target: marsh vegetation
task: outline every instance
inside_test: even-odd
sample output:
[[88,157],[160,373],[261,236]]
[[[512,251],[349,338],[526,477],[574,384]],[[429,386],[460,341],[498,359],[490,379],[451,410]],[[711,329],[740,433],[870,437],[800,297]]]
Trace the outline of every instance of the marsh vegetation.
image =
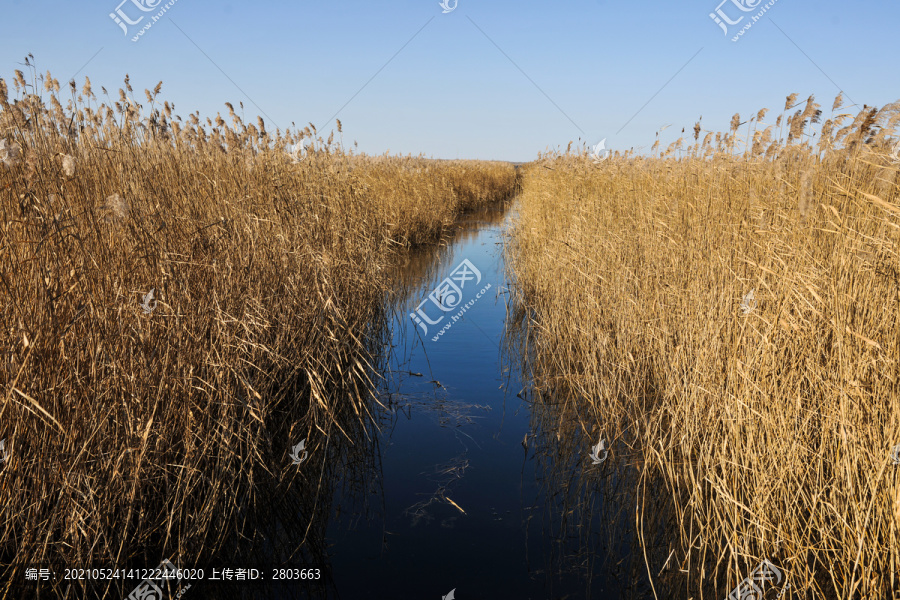
[[[729,132],[704,133],[698,121],[690,146],[681,138],[664,150],[655,144],[649,157],[624,152],[599,161],[585,149],[545,155],[524,169],[518,221],[510,237],[508,262],[516,291],[514,333],[533,391],[552,405],[552,424],[543,419],[542,428],[578,440],[584,453],[603,436],[612,444],[611,455],[626,453],[638,490],[666,497],[678,526],[660,560],[648,553],[647,571],[654,579],[666,559],[684,571],[681,596],[723,597],[763,558],[780,565],[791,585],[788,597],[891,598],[900,594],[900,466],[892,461],[892,449],[900,443],[900,260],[897,243],[900,230],[900,154],[896,136],[900,104],[842,113],[842,98],[837,98],[827,121],[812,97],[798,104],[792,94],[774,123],[765,124],[765,109],[745,122],[736,114]],[[640,525],[649,519],[641,501],[631,516]]]
[[[281,550],[288,556],[320,551],[313,540],[328,506],[328,473],[350,463],[342,441],[356,442],[373,416],[388,268],[413,247],[436,240],[461,212],[510,196],[516,177],[511,164],[354,155],[331,136],[323,140],[311,126],[299,132],[270,131],[262,120],[248,125],[229,103],[226,118],[178,117],[171,105],[159,99],[162,84],[138,97],[127,79],[117,98],[74,84],[64,89],[49,75],[17,73],[11,87],[0,79],[0,212],[0,296],[3,404],[0,408],[0,435],[9,456],[0,473],[0,562],[7,598],[27,566],[156,566],[164,558],[200,566],[223,552],[230,557],[252,555],[260,519],[279,506],[299,519]],[[302,471],[292,464],[288,452],[303,439],[310,458]]]
[[[476,443],[441,472],[455,483],[471,464],[474,484],[451,495],[442,479],[436,491],[408,512],[425,523],[440,509],[449,517],[530,536],[529,522],[545,523],[545,571],[564,568],[587,583],[582,587],[589,596],[599,575],[622,597],[723,598],[764,558],[779,566],[790,583],[784,598],[900,598],[900,104],[845,112],[839,96],[827,119],[815,100],[788,96],[783,112],[770,125],[763,110],[744,121],[736,114],[728,132],[707,132],[698,124],[664,151],[591,156],[585,147],[541,155],[516,169],[510,163],[363,155],[344,146],[340,120],[327,138],[313,127],[276,129],[244,121],[241,107],[206,119],[191,113],[185,120],[160,96],[161,85],[136,97],[128,79],[115,98],[90,86],[62,88],[50,75],[17,72],[10,84],[0,79],[0,597],[18,597],[27,566],[156,566],[165,557],[186,566],[212,564],[223,557],[270,564],[326,564],[332,505],[338,486],[367,496],[380,473],[379,435],[401,412],[438,415],[437,425],[461,437],[490,412],[488,357],[501,357],[501,389],[521,378],[525,459],[545,492],[521,522],[480,504],[502,481],[526,489],[518,431],[496,416],[493,457]],[[461,325],[422,364],[398,361],[418,326],[406,322],[406,330],[391,329],[446,274],[454,245],[490,261],[481,246],[494,244],[503,210],[486,217],[491,235],[453,229],[461,216],[517,196],[489,331],[504,331],[503,346],[473,349]],[[134,582],[47,582],[42,597],[123,596]],[[434,365],[459,362],[454,381],[399,390]],[[603,461],[588,456],[603,441]],[[301,592],[326,597],[325,587]]]

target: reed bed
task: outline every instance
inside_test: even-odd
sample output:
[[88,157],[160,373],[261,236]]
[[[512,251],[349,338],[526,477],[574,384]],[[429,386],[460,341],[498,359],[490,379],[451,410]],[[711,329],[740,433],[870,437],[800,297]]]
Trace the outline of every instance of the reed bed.
[[[321,482],[331,444],[353,445],[371,422],[390,268],[411,247],[437,240],[461,212],[510,196],[517,177],[511,164],[353,154],[330,135],[326,141],[311,125],[300,131],[269,131],[262,119],[250,125],[227,103],[227,118],[177,117],[171,104],[158,99],[162,83],[136,98],[127,76],[117,98],[95,94],[88,78],[80,91],[72,81],[63,91],[49,73],[40,76],[32,69],[28,77],[18,70],[10,87],[0,78],[0,332],[1,434],[7,458],[0,468],[0,597],[14,597],[25,566],[156,566],[162,558],[175,558],[181,567],[197,566],[248,532],[248,513],[267,513],[267,502],[295,482],[310,503],[328,506]],[[303,439],[310,459],[298,467],[289,453]]]
[[[766,109],[744,122],[736,114],[729,132],[704,132],[697,122],[690,146],[681,138],[663,151],[657,141],[649,158],[626,153],[595,161],[585,149],[545,155],[524,169],[518,219],[510,235],[508,264],[516,284],[515,315],[536,396],[553,400],[559,431],[582,438],[584,456],[602,435],[614,451],[631,453],[644,497],[665,494],[679,523],[679,555],[670,558],[686,573],[683,596],[724,598],[763,558],[780,567],[790,585],[782,598],[900,598],[900,470],[890,455],[900,442],[900,259],[900,150],[896,138],[900,104],[841,113],[842,98],[838,96],[826,121],[814,97],[798,104],[792,94],[774,123],[765,123]],[[647,565],[654,581],[661,565]],[[646,520],[639,502],[636,520]]]

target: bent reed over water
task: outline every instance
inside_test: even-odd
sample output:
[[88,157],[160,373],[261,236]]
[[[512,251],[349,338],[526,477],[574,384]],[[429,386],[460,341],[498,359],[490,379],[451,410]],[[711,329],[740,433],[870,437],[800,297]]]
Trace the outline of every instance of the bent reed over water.
[[[584,151],[545,155],[524,170],[518,221],[510,239],[510,264],[517,283],[517,315],[525,324],[536,396],[557,400],[560,433],[583,436],[584,455],[602,432],[616,432],[612,453],[624,452],[637,480],[668,496],[681,533],[663,552],[685,575],[673,597],[696,597],[699,589],[721,599],[763,558],[777,564],[794,589],[815,598],[893,598],[900,594],[900,469],[890,454],[900,443],[900,236],[900,103],[846,112],[839,96],[827,117],[812,97],[798,103],[794,93],[774,121],[762,110],[744,123],[735,114],[730,131],[704,134],[698,122],[689,146],[682,137],[663,151],[656,142],[649,157],[621,154],[597,164]],[[647,564],[654,579],[666,565]]]
[[[127,77],[117,100],[97,98],[89,81],[64,89],[49,75],[16,73],[12,100],[7,82],[0,79],[0,204],[4,223],[0,239],[0,301],[2,349],[0,431],[8,458],[1,466],[0,591],[13,595],[27,565],[150,565],[178,554],[184,566],[198,565],[254,533],[251,516],[287,503],[284,514],[320,514],[328,491],[313,484],[325,466],[324,451],[359,433],[352,428],[368,419],[389,264],[412,246],[435,241],[461,212],[510,197],[516,182],[515,168],[508,163],[358,155],[343,149],[341,122],[325,140],[312,125],[301,131],[271,131],[263,120],[248,125],[228,102],[226,116],[180,118],[159,96],[162,84],[136,95]],[[298,470],[287,457],[290,448],[306,438],[311,458]],[[293,547],[309,545],[310,523],[303,522]]]

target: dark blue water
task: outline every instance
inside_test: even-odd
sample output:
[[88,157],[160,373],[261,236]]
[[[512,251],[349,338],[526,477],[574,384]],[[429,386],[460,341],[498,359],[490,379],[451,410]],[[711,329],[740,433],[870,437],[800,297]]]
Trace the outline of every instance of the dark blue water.
[[[251,598],[301,598],[469,600],[481,599],[652,598],[651,579],[660,598],[679,598],[679,573],[697,573],[697,568],[674,559],[676,535],[654,520],[666,513],[652,504],[667,496],[657,483],[635,482],[633,460],[616,439],[609,439],[609,459],[596,466],[587,456],[604,421],[611,416],[584,413],[591,404],[569,392],[538,392],[523,378],[528,361],[521,356],[522,319],[515,319],[503,257],[504,233],[514,215],[504,206],[470,216],[440,244],[414,253],[395,273],[396,283],[386,302],[392,318],[385,346],[378,396],[372,406],[377,428],[361,417],[309,440],[313,460],[300,470],[284,455],[284,477],[259,485],[251,518],[255,525],[238,535],[234,547],[244,553],[235,560],[216,559],[212,567],[260,567],[267,576],[254,584],[195,581],[184,597]],[[323,578],[313,583],[296,579],[273,581],[271,566],[322,570]],[[635,531],[635,507],[641,508],[642,532]],[[204,566],[182,561],[182,567]],[[127,595],[133,585],[120,585]]]
[[[578,558],[583,564],[573,572],[566,563],[567,545],[576,548],[591,544],[591,527],[579,522],[580,535],[554,523],[553,511],[567,510],[536,477],[534,453],[522,446],[526,434],[535,435],[532,410],[518,395],[522,387],[517,368],[511,368],[503,348],[508,295],[502,251],[502,233],[510,218],[497,210],[470,218],[446,245],[417,254],[400,273],[392,336],[393,356],[381,398],[389,406],[378,441],[381,466],[371,477],[368,494],[338,495],[328,533],[334,581],[340,598],[418,598],[439,600],[452,591],[457,599],[496,598],[529,599],[603,597],[604,582],[589,579],[592,559]],[[433,324],[426,323],[427,334],[410,316],[418,307]],[[437,302],[458,307],[445,313],[428,295],[437,288]],[[432,337],[448,323],[452,324],[435,342]],[[468,304],[460,319],[451,320]]]

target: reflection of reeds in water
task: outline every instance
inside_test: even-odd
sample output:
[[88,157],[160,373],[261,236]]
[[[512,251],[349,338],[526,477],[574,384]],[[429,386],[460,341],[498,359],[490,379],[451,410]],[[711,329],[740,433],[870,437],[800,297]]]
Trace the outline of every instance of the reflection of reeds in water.
[[[350,414],[338,415],[329,430],[314,436],[309,459],[299,468],[287,460],[281,446],[273,447],[271,456],[261,456],[261,463],[282,466],[255,478],[252,493],[244,497],[234,529],[222,532],[221,550],[206,560],[207,570],[223,565],[258,566],[272,580],[272,569],[283,568],[292,569],[316,567],[322,570],[320,581],[294,580],[258,586],[240,586],[233,583],[201,584],[198,593],[228,599],[273,598],[331,598],[337,585],[329,568],[329,550],[326,535],[333,513],[341,508],[331,499],[340,498],[343,503],[352,498],[367,500],[372,482],[376,479],[376,440],[374,425],[355,419],[351,410]],[[183,553],[188,556],[203,555],[203,547],[194,549],[183,548]]]
[[[0,80],[0,120],[5,162],[0,168],[0,213],[6,217],[0,247],[1,347],[12,351],[0,370],[4,400],[0,431],[11,456],[0,472],[0,595],[17,593],[27,565],[153,567],[176,555],[180,566],[210,565],[264,527],[270,504],[287,538],[267,534],[273,545],[298,538],[306,551],[321,556],[321,509],[328,505],[328,487],[312,476],[316,459],[343,457],[345,442],[366,431],[384,338],[384,299],[390,262],[411,246],[436,240],[459,213],[513,193],[516,175],[509,164],[356,156],[321,140],[319,151],[294,164],[284,147],[316,135],[314,131],[267,132],[263,121],[249,125],[231,110],[231,122],[180,118],[149,89],[146,114],[134,103],[127,79],[119,101],[102,105],[86,83],[81,96],[63,109],[58,82],[48,77],[42,99],[17,72],[12,101],[5,81]],[[70,595],[79,595],[85,580],[36,582],[46,594],[60,593],[71,583]],[[292,446],[307,437],[310,459],[298,467],[286,456]],[[153,288],[158,305],[150,315],[139,309],[140,298]],[[289,504],[302,507],[302,523],[292,521]]]
[[[535,470],[542,492],[525,523],[529,537],[528,552],[542,557],[541,562],[530,566],[533,571],[558,582],[574,577],[582,581],[583,588],[577,597],[594,598],[614,597],[628,599],[660,598],[682,598],[682,588],[687,585],[683,571],[696,559],[683,544],[675,507],[668,496],[659,492],[665,484],[663,479],[648,472],[642,454],[634,449],[635,436],[626,423],[598,418],[589,412],[580,412],[586,405],[574,400],[567,385],[560,386],[568,392],[546,390],[534,380],[532,370],[533,346],[526,342],[530,329],[522,317],[522,307],[513,305],[504,340],[505,357],[523,374],[523,394],[531,413],[530,431],[524,443],[527,459],[536,461]],[[594,465],[588,454],[601,436],[606,440],[607,456],[599,465]]]
[[[509,202],[501,201],[466,213],[453,226],[448,228],[438,244],[417,248],[400,257],[389,272],[393,284],[385,296],[385,306],[392,316],[392,340],[402,340],[403,347],[387,346],[384,353],[387,363],[381,374],[379,404],[385,408],[379,415],[382,430],[391,428],[398,418],[408,418],[413,410],[419,415],[433,414],[439,426],[450,428],[458,435],[465,435],[459,426],[476,422],[490,407],[449,398],[441,382],[430,379],[431,373],[412,373],[408,366],[413,350],[421,341],[421,330],[411,321],[409,314],[431,291],[435,284],[447,276],[460,260],[467,257],[454,255],[453,248],[476,238],[484,228],[499,223],[504,219]],[[465,453],[444,465],[436,465],[434,472],[421,474],[436,484],[436,488],[423,499],[406,509],[405,513],[413,525],[433,519],[433,505],[449,506],[463,515],[466,511],[451,498],[452,483],[463,476],[468,465]],[[408,380],[421,378],[421,385],[429,391],[411,392],[407,389],[401,390]],[[355,511],[353,518],[357,518],[368,509],[364,507]]]
[[[762,559],[771,559],[808,598],[889,598],[900,592],[900,555],[897,469],[888,462],[889,449],[900,440],[897,381],[900,362],[897,237],[900,195],[898,165],[890,160],[890,143],[900,119],[900,104],[865,108],[856,115],[839,115],[815,132],[814,107],[786,119],[792,138],[763,141],[739,154],[732,135],[690,146],[683,158],[613,157],[598,168],[584,155],[548,155],[523,171],[519,225],[511,236],[510,257],[521,305],[517,316],[526,320],[533,387],[560,403],[560,423],[577,418],[586,432],[619,420],[646,466],[644,480],[669,497],[679,518],[682,547],[691,544],[691,531],[703,537],[702,563],[691,564],[689,577],[723,597]],[[753,288],[756,304],[746,315],[739,304]]]
[[[437,485],[436,490],[426,498],[405,509],[404,514],[410,517],[413,528],[420,523],[430,523],[434,518],[433,514],[427,509],[434,504],[451,506],[464,516],[467,512],[449,496],[452,489],[452,484],[463,477],[469,465],[465,453],[444,464],[436,465],[431,473],[421,473],[428,476],[429,480]],[[442,527],[452,527],[455,516],[442,522]]]
[[[453,249],[477,238],[482,229],[501,223],[506,217],[509,201],[504,200],[467,213],[451,226],[446,229],[439,243],[415,249],[401,257],[394,266],[391,275],[394,282],[394,295],[389,299],[397,306],[407,305],[422,291],[430,291],[430,287],[445,276],[455,266],[452,262]],[[459,260],[466,257],[460,255]]]
[[[422,342],[424,335],[421,329],[412,321],[410,314],[429,294],[437,283],[450,274],[460,261],[466,257],[454,252],[454,248],[476,238],[481,230],[501,222],[505,219],[511,202],[511,198],[505,198],[500,201],[491,203],[479,209],[468,212],[455,224],[446,231],[439,244],[417,248],[398,258],[389,271],[392,284],[383,297],[385,304],[393,314],[394,340],[403,340],[405,347],[389,349],[389,353],[395,364],[384,374],[388,380],[396,373],[404,372],[400,365],[411,353],[413,348]],[[396,389],[397,383],[387,382],[385,389]],[[438,326],[429,326],[429,332],[436,331]]]

